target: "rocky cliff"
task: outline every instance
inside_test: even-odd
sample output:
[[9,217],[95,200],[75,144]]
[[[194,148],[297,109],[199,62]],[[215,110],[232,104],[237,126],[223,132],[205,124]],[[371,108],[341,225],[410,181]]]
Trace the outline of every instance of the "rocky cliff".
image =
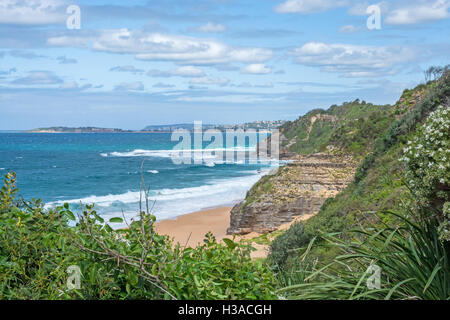
[[318,212],[321,206],[326,199],[334,196],[347,186],[354,174],[356,165],[351,158],[337,157],[324,154],[314,154],[309,156],[298,156],[294,162],[288,164],[277,171],[264,177],[249,191],[245,200],[234,207],[231,212],[230,227],[227,231],[228,234],[244,234],[252,232],[265,233],[276,230],[280,225],[291,222],[298,216]]
[[[278,172],[264,177],[248,192],[245,201],[232,208],[229,234],[243,234],[254,231],[264,233],[276,230],[280,225],[288,223],[305,214],[312,214],[318,212],[325,200],[334,197],[352,181],[358,164],[373,150],[376,139],[389,127],[396,115],[402,115],[410,104],[420,98],[416,91],[405,91],[403,103],[399,106],[383,105],[375,105],[358,99],[354,101],[332,106],[326,110],[315,109],[293,121],[289,121],[279,128],[279,137],[274,137],[280,141],[279,159],[289,159],[291,163],[281,168]],[[266,146],[262,145],[258,150],[273,156],[271,150],[267,150],[272,144],[270,136]]]

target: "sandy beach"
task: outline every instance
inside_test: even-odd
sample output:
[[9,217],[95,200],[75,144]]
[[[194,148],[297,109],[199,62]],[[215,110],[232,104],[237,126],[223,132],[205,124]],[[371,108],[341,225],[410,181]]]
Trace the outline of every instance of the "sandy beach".
[[[219,207],[182,215],[172,220],[164,220],[160,221],[155,224],[156,231],[161,234],[167,235],[182,245],[193,247],[203,243],[203,240],[206,233],[211,232],[215,236],[218,241],[226,237],[232,239],[233,235],[227,235],[226,231],[229,226],[230,220],[230,212],[233,207]],[[251,258],[265,258],[268,253],[268,246],[253,243],[252,245],[256,250],[251,253]],[[251,239],[260,235],[257,233],[251,233],[244,236],[237,236],[235,241],[242,239]]]
[[[229,226],[230,220],[230,212],[233,207],[219,207],[200,211],[179,216],[175,219],[171,220],[164,220],[160,221],[155,224],[156,231],[160,234],[167,235],[182,245],[193,247],[203,243],[205,233],[212,232],[216,239],[220,240],[226,237],[231,239],[233,235],[227,235],[226,231]],[[252,243],[252,246],[258,250],[251,253],[252,258],[263,258],[267,256],[268,252],[268,246]],[[293,222],[280,226],[278,230],[286,230],[290,225],[296,221],[307,220],[315,214],[310,214],[298,217]],[[242,236],[237,236],[235,240],[246,239],[251,239],[260,236],[260,234],[253,232]]]
[[226,235],[226,231],[229,226],[230,220],[230,215],[231,207],[218,207],[220,208],[209,209],[196,212],[179,216],[175,219],[171,220],[164,220],[160,221],[155,224],[156,231],[161,234],[169,235],[175,242],[179,242],[181,244],[193,247],[203,242],[205,234],[211,231],[218,240],[223,239]]

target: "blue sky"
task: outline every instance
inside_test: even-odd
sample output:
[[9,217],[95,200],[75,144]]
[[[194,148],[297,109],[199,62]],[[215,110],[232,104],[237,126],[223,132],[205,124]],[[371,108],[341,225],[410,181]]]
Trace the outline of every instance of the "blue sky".
[[[357,98],[379,104],[395,103],[404,88],[413,87],[424,80],[423,70],[432,65],[450,64],[450,0],[367,1],[343,0],[189,0],[118,1],[1,0],[0,5],[0,129],[9,130],[61,125],[68,126],[95,126],[140,129],[149,124],[181,123],[201,120],[207,123],[236,123],[255,120],[293,119],[314,108],[324,108]],[[381,29],[369,30],[366,23],[370,15],[366,11],[370,5],[377,5],[381,13]],[[65,12],[71,4],[80,7],[80,29],[68,29],[66,23],[70,15]]]

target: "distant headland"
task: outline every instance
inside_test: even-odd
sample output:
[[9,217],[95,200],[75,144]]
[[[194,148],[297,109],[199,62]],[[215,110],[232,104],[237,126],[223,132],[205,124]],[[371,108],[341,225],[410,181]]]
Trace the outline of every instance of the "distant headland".
[[132,132],[134,131],[114,128],[110,128],[88,127],[48,127],[46,128],[39,128],[25,131],[25,132],[32,133],[121,133]]
[[[158,125],[150,125],[141,130],[127,130],[116,128],[86,127],[68,127],[62,126],[39,128],[23,131],[29,133],[169,133],[181,129],[192,131],[194,128],[194,123],[184,123],[182,124]],[[220,130],[233,129],[241,129],[246,130],[250,129],[263,130],[268,130],[277,128],[286,122],[282,120],[277,120],[275,121],[256,121],[240,124],[234,124],[230,125],[224,124],[220,124],[216,125],[212,124],[204,124],[202,125],[204,129],[216,129]]]

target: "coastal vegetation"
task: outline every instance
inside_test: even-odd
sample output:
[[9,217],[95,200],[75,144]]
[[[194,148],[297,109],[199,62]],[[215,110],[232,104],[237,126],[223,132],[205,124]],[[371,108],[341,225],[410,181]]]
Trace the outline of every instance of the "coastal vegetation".
[[[46,210],[40,200],[27,201],[17,196],[16,177],[13,172],[6,174],[0,193],[0,299],[353,299],[450,299],[450,126],[450,71],[446,68],[434,68],[430,75],[436,78],[405,92],[396,104],[379,106],[357,100],[323,110],[314,110],[294,121],[285,123],[282,127],[284,153],[305,156],[321,153],[320,157],[332,157],[358,164],[354,171],[337,166],[327,161],[329,177],[343,169],[355,176],[349,184],[322,204],[318,213],[308,220],[294,223],[285,231],[278,231],[253,239],[255,243],[270,245],[270,254],[266,260],[251,260],[252,241],[216,240],[211,234],[207,234],[202,245],[193,248],[174,243],[166,236],[159,235],[154,228],[155,218],[146,204],[135,221],[113,218],[107,221],[96,213],[95,205],[86,205],[78,214],[71,211],[68,204]],[[242,209],[276,193],[285,176],[292,182],[297,171],[288,166],[262,178],[248,193]],[[68,282],[73,276],[72,270],[79,270],[81,286]],[[128,223],[125,229],[114,229],[114,223]]]
[[[221,244],[210,234],[206,235],[204,244],[195,248],[188,248],[172,243],[167,236],[158,235],[153,228],[155,217],[147,212],[142,211],[139,219],[130,223],[125,230],[113,230],[114,223],[122,222],[121,217],[106,221],[96,213],[93,205],[88,205],[77,218],[67,205],[45,210],[39,200],[27,201],[16,199],[17,190],[15,174],[9,173],[5,176],[4,185],[0,192],[0,299],[271,299],[276,298],[274,293],[275,277],[266,264],[250,260],[250,245],[227,239]],[[67,285],[73,270],[79,270],[80,286],[73,288]]]
[[[449,299],[450,295],[450,279],[448,229],[449,179],[450,171],[448,167],[449,147],[449,119],[450,75],[447,71],[440,79],[419,86],[413,90],[405,90],[403,96],[390,112],[396,119],[372,144],[356,173],[354,181],[337,196],[326,201],[316,216],[303,223],[295,224],[272,243],[269,259],[277,271],[280,282],[280,292],[291,298],[313,299],[334,298],[346,299],[353,298]],[[370,291],[366,286],[366,281],[370,274],[367,270],[374,263],[381,268],[383,276],[380,289]]]

